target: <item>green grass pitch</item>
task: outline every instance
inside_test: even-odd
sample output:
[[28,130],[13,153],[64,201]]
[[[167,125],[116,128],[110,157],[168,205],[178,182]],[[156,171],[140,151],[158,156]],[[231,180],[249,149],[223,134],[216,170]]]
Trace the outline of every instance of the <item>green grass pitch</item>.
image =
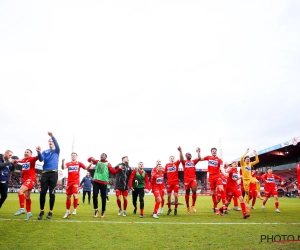
[[[187,215],[185,205],[178,206],[178,216],[166,215],[167,209],[166,204],[163,213],[157,220],[151,217],[155,200],[152,195],[145,196],[145,218],[139,218],[139,214],[134,215],[130,195],[127,211],[127,217],[117,215],[118,210],[114,195],[110,195],[110,201],[107,205],[105,218],[93,218],[93,205],[82,204],[82,194],[79,195],[80,204],[77,209],[77,215],[72,215],[66,219],[62,218],[65,212],[65,194],[56,194],[56,200],[52,219],[46,219],[49,207],[47,194],[44,219],[40,221],[36,220],[39,213],[39,194],[32,194],[32,212],[34,216],[28,221],[24,221],[25,215],[16,216],[12,215],[19,209],[18,195],[9,193],[7,199],[0,210],[0,249],[79,249],[140,249],[242,249],[300,249],[300,242],[280,242],[274,243],[265,241],[261,242],[262,234],[270,237],[277,235],[292,235],[296,240],[300,234],[300,198],[279,198],[281,214],[275,213],[274,197],[266,204],[266,211],[261,211],[261,200],[256,200],[256,210],[251,210],[251,217],[245,220],[240,211],[229,211],[229,215],[217,216],[212,212],[212,202],[210,196],[198,196],[196,206],[198,212]],[[180,196],[179,201],[184,204],[184,196]],[[99,206],[101,209],[101,202],[99,196]]]

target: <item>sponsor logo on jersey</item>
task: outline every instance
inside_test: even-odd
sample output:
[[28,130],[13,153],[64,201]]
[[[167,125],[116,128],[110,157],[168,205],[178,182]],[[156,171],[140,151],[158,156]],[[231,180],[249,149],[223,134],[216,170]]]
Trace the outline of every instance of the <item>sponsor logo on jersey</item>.
[[156,180],[156,184],[162,184],[163,182],[163,177],[158,178]]
[[222,183],[225,184],[227,184],[227,181],[224,179],[222,179]]
[[168,167],[167,172],[175,172],[176,171],[176,167],[174,166],[170,167]]
[[233,180],[238,180],[238,174],[233,174],[232,177]]
[[270,182],[275,182],[275,178],[267,178],[267,181]]
[[26,163],[22,163],[22,170],[29,170],[30,169],[30,165],[27,161]]
[[73,172],[78,171],[78,166],[73,166],[68,168],[68,172]]
[[245,167],[245,171],[251,171],[251,167],[247,166]]
[[192,162],[186,162],[185,165],[186,168],[190,168],[194,167],[194,163]]
[[213,160],[209,160],[208,162],[208,166],[214,167],[218,167],[218,161]]

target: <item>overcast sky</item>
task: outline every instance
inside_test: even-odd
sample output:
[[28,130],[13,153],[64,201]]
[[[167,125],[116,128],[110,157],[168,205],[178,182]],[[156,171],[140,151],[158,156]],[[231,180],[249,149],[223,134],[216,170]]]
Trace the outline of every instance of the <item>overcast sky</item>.
[[[26,147],[34,150],[39,144],[43,150],[47,149],[48,131],[53,132],[61,148],[60,158],[70,159],[73,137],[75,136],[75,150],[79,155],[78,160],[86,164],[89,156],[99,157],[102,152],[107,153],[109,162],[115,165],[120,162],[122,156],[128,155],[131,167],[137,167],[138,161],[144,161],[146,167],[153,167],[158,158],[165,164],[171,154],[178,157],[177,146],[182,146],[184,153],[190,151],[196,158],[196,147],[200,146],[202,157],[210,154],[210,147],[219,147],[219,138],[222,138],[223,160],[228,161],[241,156],[247,148],[261,150],[300,135],[300,80],[300,1],[178,1],[174,0],[98,1],[16,1],[2,0],[0,4],[0,94],[1,110],[0,152],[10,149],[21,158]],[[200,167],[206,168],[208,163],[200,163]]]

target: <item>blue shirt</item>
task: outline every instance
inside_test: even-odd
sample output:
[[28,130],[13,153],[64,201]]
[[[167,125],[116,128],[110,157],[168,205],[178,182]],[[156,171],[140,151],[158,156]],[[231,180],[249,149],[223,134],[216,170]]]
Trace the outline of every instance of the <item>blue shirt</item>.
[[50,171],[52,170],[57,171],[58,169],[58,164],[60,149],[57,141],[53,136],[52,139],[55,146],[55,149],[49,149],[42,152],[42,154],[38,154],[38,157],[40,162],[44,161],[43,170],[44,171]]
[[92,177],[84,177],[81,182],[80,185],[84,184],[83,191],[89,191],[90,193],[91,189],[92,181]]

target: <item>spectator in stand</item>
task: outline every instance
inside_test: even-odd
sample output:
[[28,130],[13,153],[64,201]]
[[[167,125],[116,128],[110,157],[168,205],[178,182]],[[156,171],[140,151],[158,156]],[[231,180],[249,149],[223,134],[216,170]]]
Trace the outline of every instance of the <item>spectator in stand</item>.
[[17,163],[17,159],[11,159],[12,155],[12,151],[10,150],[6,150],[4,154],[0,154],[0,196],[1,194],[0,203],[0,209],[7,197],[8,187],[8,183],[10,176],[10,172],[13,172],[15,169],[15,165],[13,164]]
[[92,177],[91,177],[89,172],[87,172],[85,177],[82,180],[80,184],[81,188],[83,184],[83,199],[82,201],[84,205],[85,199],[86,194],[88,194],[88,203],[90,206],[91,191],[92,183],[92,179],[93,181]]

